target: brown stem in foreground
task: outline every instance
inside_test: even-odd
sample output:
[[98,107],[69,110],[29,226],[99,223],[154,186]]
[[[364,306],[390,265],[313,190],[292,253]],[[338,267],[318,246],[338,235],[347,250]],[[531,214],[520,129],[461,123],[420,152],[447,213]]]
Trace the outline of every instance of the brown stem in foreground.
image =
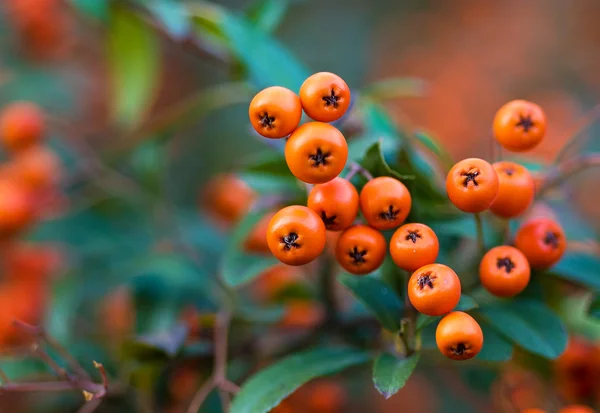
[[542,198],[546,192],[553,188],[562,184],[569,178],[589,168],[600,167],[600,153],[593,153],[572,158],[562,162],[548,172],[544,178],[540,187],[536,194],[536,199]]
[[350,164],[350,168],[348,172],[344,178],[345,179],[349,181],[358,173],[360,173],[364,178],[368,180],[372,180],[373,178],[372,174],[367,170],[359,164],[357,162],[353,162]]

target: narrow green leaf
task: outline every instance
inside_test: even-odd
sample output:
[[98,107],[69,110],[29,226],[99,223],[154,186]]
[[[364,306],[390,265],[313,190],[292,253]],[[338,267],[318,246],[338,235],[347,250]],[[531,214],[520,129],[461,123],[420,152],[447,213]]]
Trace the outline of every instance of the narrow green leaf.
[[104,21],[108,18],[109,12],[109,0],[71,0],[71,2],[78,10],[87,15],[94,18],[99,20]]
[[596,289],[600,289],[600,258],[594,255],[578,252],[567,252],[562,258],[550,271],[553,275]]
[[515,300],[495,303],[477,310],[480,315],[499,333],[505,338],[533,353],[549,359],[553,359],[559,356],[565,349],[568,337],[566,329],[561,320],[547,307],[543,304],[535,301]]
[[485,321],[480,321],[479,323],[482,329],[484,339],[483,346],[480,352],[476,357],[477,359],[489,361],[494,361],[498,362],[503,361],[507,361],[512,358],[513,350],[513,345],[505,339],[498,333]]
[[416,353],[409,357],[404,359],[399,359],[388,353],[382,353],[375,361],[373,367],[373,381],[376,389],[387,399],[394,395],[400,389],[404,386],[412,374],[416,367],[420,358],[420,353]]
[[418,78],[401,77],[399,78],[394,78],[384,79],[370,84],[361,91],[363,95],[377,101],[384,101],[389,99],[393,99],[409,97],[421,97],[425,95],[427,87],[426,81]]
[[[473,298],[467,295],[462,294],[459,302],[453,311],[461,311],[465,312],[473,309],[478,307],[478,305]],[[428,316],[423,314],[419,314],[416,325],[417,331],[428,325],[442,318],[441,316]]]
[[259,372],[246,381],[232,403],[230,413],[264,413],[268,412],[286,397],[302,385],[315,378],[337,372],[348,367],[364,363],[371,357],[366,352],[348,348],[320,348],[289,356]]
[[226,284],[232,287],[236,287],[251,281],[265,270],[278,262],[271,254],[265,256],[246,253],[243,248],[243,243],[254,226],[264,215],[266,211],[262,210],[254,210],[246,215],[234,230],[222,259],[222,277]]
[[341,275],[340,282],[350,289],[354,296],[366,306],[375,316],[381,323],[383,327],[393,332],[399,331],[401,326],[400,321],[402,316],[403,308],[402,303],[393,290],[389,285],[372,276],[357,276],[345,273]]
[[259,29],[267,33],[273,32],[279,25],[283,19],[289,7],[289,0],[259,0],[253,2],[247,10],[246,14],[249,20]]
[[146,360],[165,357],[172,358],[182,349],[188,334],[187,327],[181,324],[177,324],[171,328],[148,335],[144,335],[130,341],[125,344],[125,353],[130,356]]
[[191,29],[191,23],[188,15],[187,10],[183,4],[171,1],[163,0],[156,0],[148,5],[149,9],[162,25],[167,33],[175,40],[181,40],[189,34]]
[[111,7],[110,24],[108,35],[108,56],[112,98],[112,118],[123,127],[132,128],[140,121],[150,107],[157,84],[159,71],[160,57],[158,40],[155,31],[134,13],[123,7]]
[[402,175],[392,169],[386,161],[384,157],[384,153],[382,148],[383,142],[381,138],[379,141],[371,145],[367,150],[360,164],[375,177],[383,176],[387,176],[395,178],[399,180],[411,180],[415,178],[413,175]]

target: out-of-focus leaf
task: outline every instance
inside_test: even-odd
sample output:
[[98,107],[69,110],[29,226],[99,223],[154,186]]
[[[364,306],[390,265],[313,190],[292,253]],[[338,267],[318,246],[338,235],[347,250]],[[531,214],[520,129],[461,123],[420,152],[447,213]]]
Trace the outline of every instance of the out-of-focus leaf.
[[557,358],[565,349],[568,337],[566,329],[561,320],[547,307],[543,304],[535,301],[515,300],[507,302],[498,302],[485,307],[481,307],[477,311],[491,326],[505,338],[533,353],[549,359]]
[[[443,221],[430,222],[429,225],[439,236],[447,236],[465,238],[475,240],[477,237],[477,232],[474,217],[470,214],[460,214],[457,219],[450,219]],[[486,219],[483,219],[484,234],[484,238],[486,245],[496,245],[501,242],[498,238],[498,232],[494,230]]]
[[265,308],[247,305],[239,306],[236,317],[248,322],[255,323],[264,323],[269,324],[277,322],[281,320],[285,314],[286,308],[282,305],[273,306]]
[[148,335],[143,335],[130,341],[125,344],[125,352],[129,355],[143,359],[153,359],[161,357],[172,358],[182,349],[188,334],[188,330],[186,326],[181,324],[175,324],[172,328]]
[[239,173],[240,178],[256,191],[265,194],[272,194],[284,197],[293,197],[300,196],[306,193],[306,190],[293,175],[290,171],[288,166],[282,153],[268,152],[254,157],[246,162],[246,166]]
[[[453,311],[461,311],[465,312],[473,309],[478,307],[478,305],[473,298],[467,295],[462,294],[459,302]],[[426,326],[442,318],[443,317],[437,316],[428,316],[423,314],[419,314],[416,325],[417,329],[421,329]]]
[[315,378],[337,372],[348,367],[364,363],[370,359],[369,353],[349,348],[320,348],[289,356],[259,372],[243,384],[241,389],[234,399],[231,408],[230,413],[266,413],[282,401],[286,397],[302,385]]
[[139,17],[134,13],[123,7],[116,6],[111,8],[108,38],[108,56],[112,98],[111,110],[113,119],[126,128],[133,128],[143,117],[149,108],[157,85],[160,60],[159,46],[156,32]]
[[256,27],[245,17],[232,14],[225,9],[212,4],[202,3],[189,5],[190,11],[194,16],[199,28],[210,27],[216,28],[218,32],[227,42],[232,52],[248,71],[252,81],[258,88],[262,88],[274,85],[282,86],[297,91],[309,74],[309,70],[305,67],[289,52],[267,33]]
[[453,166],[454,162],[451,156],[437,139],[425,132],[421,131],[417,131],[413,133],[414,138],[422,144],[429,150],[438,157],[443,167],[448,170]]
[[171,37],[176,40],[180,40],[186,37],[191,32],[191,23],[186,9],[183,4],[171,1],[163,0],[156,1],[156,0],[147,5],[152,13],[158,20]]
[[424,96],[427,90],[427,84],[424,80],[417,78],[402,77],[400,78],[394,78],[384,79],[370,84],[361,91],[364,96],[377,101],[384,101],[389,99],[393,99],[409,97],[419,97]]
[[513,345],[505,339],[498,333],[486,322],[479,322],[482,329],[484,339],[483,346],[480,352],[476,357],[477,359],[489,361],[507,361],[512,358],[513,350]]
[[588,308],[588,314],[595,318],[600,319],[600,294],[596,294],[592,300]]
[[568,251],[562,258],[550,271],[553,274],[562,278],[596,289],[600,289],[600,258],[594,255],[584,253]]
[[382,139],[369,147],[360,164],[375,177],[383,176],[387,176],[395,178],[399,180],[411,180],[415,178],[413,175],[402,175],[392,169],[387,163],[384,157],[382,146]]
[[108,18],[109,12],[109,0],[71,0],[71,3],[80,11],[94,18],[104,21]]
[[394,332],[399,331],[401,326],[400,322],[403,310],[403,306],[400,300],[391,287],[384,282],[377,279],[372,276],[357,276],[349,274],[342,274],[340,280],[345,286],[349,288],[356,298],[364,304],[376,317],[382,324],[387,329]]
[[273,32],[279,25],[283,19],[289,7],[289,0],[257,0],[252,3],[246,11],[247,18],[258,28],[267,33]]
[[265,210],[256,210],[248,213],[237,226],[232,235],[222,260],[222,275],[223,279],[229,286],[236,287],[251,281],[265,270],[278,262],[272,255],[263,256],[259,255],[249,254],[244,251],[243,243],[252,229],[265,214]]
[[394,395],[400,389],[404,386],[412,374],[416,367],[420,357],[420,353],[416,353],[405,359],[399,359],[388,353],[382,353],[375,361],[373,367],[373,381],[376,389],[387,399]]

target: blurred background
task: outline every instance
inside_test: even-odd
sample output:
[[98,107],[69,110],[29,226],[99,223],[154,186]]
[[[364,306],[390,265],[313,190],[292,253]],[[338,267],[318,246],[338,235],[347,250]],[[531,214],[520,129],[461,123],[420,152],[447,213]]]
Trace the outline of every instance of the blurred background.
[[[30,302],[23,312],[33,324],[40,322],[92,372],[91,359],[103,362],[115,378],[134,383],[137,390],[105,400],[97,412],[184,412],[191,396],[210,373],[205,351],[214,321],[215,301],[209,274],[216,272],[231,223],[215,219],[206,208],[204,194],[215,175],[234,171],[269,148],[251,133],[246,111],[252,93],[233,84],[227,90],[215,87],[244,78],[244,68],[232,61],[208,31],[200,33],[200,47],[181,30],[172,1],[147,3],[166,14],[162,22],[152,22],[152,37],[141,31],[138,24],[114,14],[104,0],[0,0],[0,108],[18,100],[35,102],[47,117],[44,149],[52,152],[32,161],[34,173],[59,178],[39,199],[40,218],[33,229],[15,239],[3,240],[3,273],[0,280],[0,344],[17,342],[1,313],[14,314],[17,301]],[[548,136],[527,161],[533,169],[552,163],[600,98],[599,2],[591,0],[543,0],[494,2],[411,0],[307,0],[283,2],[281,20],[273,24],[273,36],[312,71],[329,71],[339,74],[356,91],[385,78],[407,78],[406,95],[386,102],[392,118],[407,128],[426,131],[441,141],[455,161],[468,156],[491,157],[490,126],[495,112],[505,101],[521,98],[537,102],[547,112]],[[279,412],[510,412],[559,398],[600,402],[599,324],[585,326],[585,336],[566,361],[547,368],[571,372],[542,377],[513,363],[470,364],[460,369],[448,363],[428,362],[393,399],[386,401],[373,389],[368,367],[310,383],[284,403]],[[586,227],[585,247],[598,254],[595,231],[600,229],[600,209],[590,185],[596,186],[597,172],[582,173],[569,189],[579,227]],[[146,342],[117,346],[133,335],[143,335],[172,326],[175,319],[199,329],[188,358],[170,359],[163,343],[156,348]],[[8,394],[0,396],[0,412],[77,412],[83,401],[80,395],[59,396]],[[10,378],[34,380],[50,373],[43,363],[9,351],[0,366]],[[598,125],[591,125],[571,153],[599,150]],[[256,1],[213,1],[237,14],[254,9]],[[190,245],[197,262],[175,259],[173,252]],[[319,316],[319,309],[298,310],[304,324]],[[213,393],[203,411],[219,411],[219,398]],[[113,2],[131,13],[138,13],[136,2]],[[124,67],[121,56],[130,56],[134,62]],[[184,286],[171,294],[173,285]]]

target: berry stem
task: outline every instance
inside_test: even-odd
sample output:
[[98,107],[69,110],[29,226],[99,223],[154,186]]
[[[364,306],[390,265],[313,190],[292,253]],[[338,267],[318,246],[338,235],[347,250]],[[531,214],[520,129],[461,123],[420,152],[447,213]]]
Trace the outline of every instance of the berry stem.
[[572,176],[584,171],[589,168],[600,167],[600,153],[592,153],[594,154],[583,155],[569,159],[558,164],[546,174],[539,189],[536,194],[536,199],[542,198],[545,194],[547,192],[555,187],[559,186]]
[[360,173],[364,178],[368,180],[372,180],[373,178],[372,174],[367,170],[359,164],[356,162],[352,162],[350,165],[350,170],[349,168],[347,175],[346,173],[345,179],[349,181],[358,173]]
[[482,219],[480,213],[475,213],[474,216],[476,227],[478,248],[482,256],[486,253],[485,249],[484,235],[483,224]]
[[510,229],[510,220],[505,218],[502,222],[502,230],[503,234],[502,234],[504,245],[509,245],[510,243],[511,234]]

